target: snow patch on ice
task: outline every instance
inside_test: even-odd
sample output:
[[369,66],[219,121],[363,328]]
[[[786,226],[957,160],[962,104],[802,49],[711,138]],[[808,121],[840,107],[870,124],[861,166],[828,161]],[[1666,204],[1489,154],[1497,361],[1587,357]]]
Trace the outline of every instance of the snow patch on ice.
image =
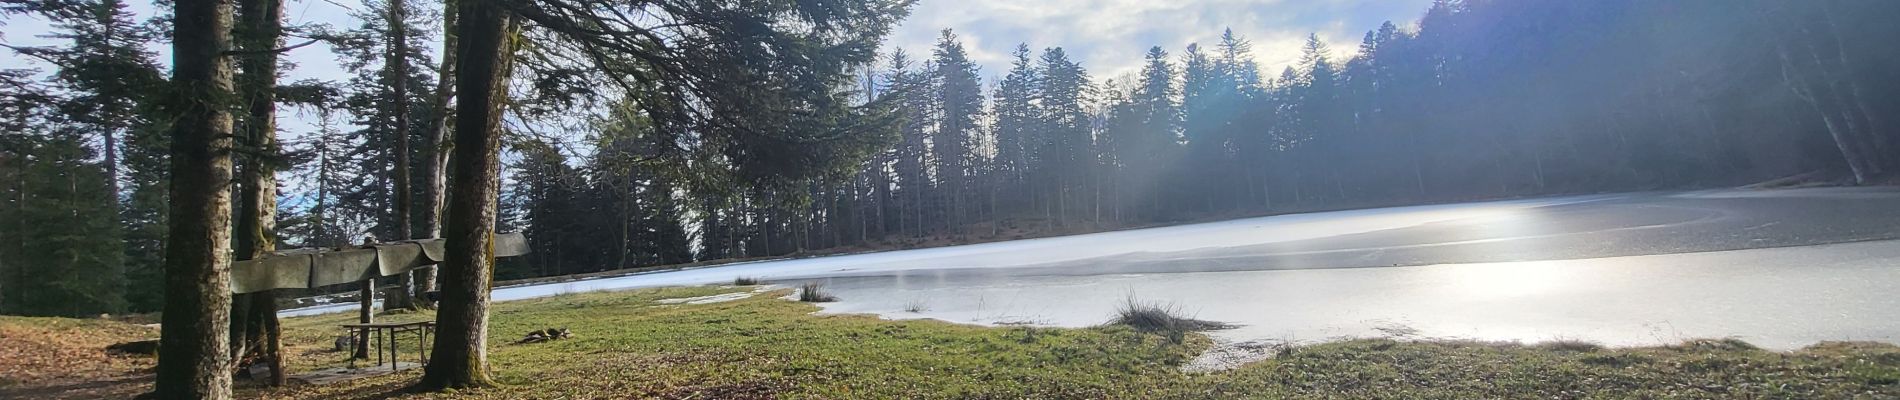
[[687,304],[691,305],[712,304],[740,300],[752,297],[757,292],[740,292],[734,293],[682,298],[674,298],[657,300],[656,302],[662,304]]

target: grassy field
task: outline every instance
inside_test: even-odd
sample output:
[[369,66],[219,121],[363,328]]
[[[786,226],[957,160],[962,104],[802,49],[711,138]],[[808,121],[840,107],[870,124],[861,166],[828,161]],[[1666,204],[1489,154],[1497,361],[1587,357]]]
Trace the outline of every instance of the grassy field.
[[[490,357],[499,388],[449,393],[404,393],[420,373],[412,371],[333,385],[267,389],[247,385],[239,387],[239,397],[283,399],[623,399],[808,399],[1383,398],[1900,398],[1900,348],[1885,344],[1826,343],[1794,352],[1763,351],[1736,341],[1695,341],[1668,347],[1609,349],[1578,343],[1534,345],[1460,342],[1406,342],[1370,339],[1320,344],[1285,350],[1272,359],[1221,372],[1185,373],[1179,367],[1212,344],[1206,337],[1190,335],[1178,345],[1164,335],[1115,326],[1081,329],[970,326],[931,321],[889,321],[867,316],[816,316],[812,305],[778,299],[782,291],[729,302],[697,305],[661,304],[656,300],[740,292],[748,288],[691,287],[573,295],[498,304],[492,321]],[[110,322],[39,318],[0,318],[0,398],[118,398],[148,386],[150,359],[105,355],[103,345],[156,335],[148,328]],[[337,324],[353,319],[349,314],[286,319],[286,340],[294,372],[343,364],[345,353],[331,352]],[[512,344],[529,330],[563,326],[575,333],[572,339],[537,344]],[[384,320],[429,319],[428,313],[385,315]],[[63,378],[45,371],[75,367],[86,372]]]

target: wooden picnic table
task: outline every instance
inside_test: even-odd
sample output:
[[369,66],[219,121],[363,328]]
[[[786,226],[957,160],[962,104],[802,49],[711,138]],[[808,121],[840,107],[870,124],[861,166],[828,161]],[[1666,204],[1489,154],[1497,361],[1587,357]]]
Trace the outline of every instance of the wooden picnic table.
[[[426,365],[428,350],[427,344],[428,336],[433,330],[434,322],[430,321],[412,322],[366,323],[343,324],[340,326],[347,332],[360,340],[367,340],[372,336],[376,337],[377,357],[377,365],[382,365],[384,349],[387,349],[390,356],[389,363],[392,371],[398,370],[398,334],[405,332],[416,332],[418,336],[419,360],[421,365]],[[356,359],[352,356],[350,366],[354,367]]]

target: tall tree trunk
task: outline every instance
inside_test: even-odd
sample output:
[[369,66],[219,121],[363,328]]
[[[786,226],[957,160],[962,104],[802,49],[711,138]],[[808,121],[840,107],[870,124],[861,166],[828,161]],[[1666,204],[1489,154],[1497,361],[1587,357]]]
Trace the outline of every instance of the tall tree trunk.
[[[235,234],[236,257],[241,260],[264,257],[276,250],[275,222],[276,200],[275,163],[279,162],[275,133],[275,97],[277,52],[271,50],[279,46],[282,33],[281,19],[283,4],[281,0],[241,0],[238,9],[240,47],[247,51],[240,63],[239,90],[247,110],[239,136],[251,155],[241,167],[239,205]],[[238,296],[234,301],[234,317],[233,356],[240,360],[249,359],[247,351],[270,363],[271,385],[280,386],[287,382],[282,369],[282,353],[277,336],[281,334],[274,291],[263,291]]]
[[[853,199],[852,206],[854,221],[857,225],[857,235],[855,239],[856,244],[863,245],[868,235],[868,223],[864,205],[858,197],[864,192],[859,187],[863,180],[869,179],[861,173],[858,179],[854,179],[852,183],[852,190],[851,195]],[[870,200],[875,202],[875,198]]]
[[[0,272],[5,272],[4,280],[0,280],[0,312],[10,312],[18,301],[18,287],[25,282],[24,263],[9,263],[9,261],[19,259],[24,243],[25,220],[19,216],[26,202],[24,186],[23,163],[20,154],[0,150],[0,176],[10,175],[10,179],[1,189],[11,190],[14,195],[10,202],[0,203],[0,206],[10,203],[11,207],[0,208],[0,215],[8,216],[8,220],[13,222],[11,231],[0,229]],[[19,126],[25,126],[25,112],[15,117],[20,119]],[[3,234],[11,234],[10,238]]]
[[[1422,160],[1425,152],[1421,151],[1410,151],[1410,160],[1416,199],[1421,201],[1427,198],[1425,183],[1423,176]],[[1409,130],[1407,134],[1412,143],[1413,149],[1423,148],[1418,137],[1417,129]]]
[[[406,57],[408,50],[406,6],[404,0],[389,0],[389,57],[386,61],[387,69],[391,74],[391,103],[396,137],[393,175],[394,204],[393,209],[398,240],[414,239],[411,216],[410,125],[408,101],[408,63]],[[411,309],[416,307],[412,299],[414,284],[411,274],[403,273],[398,275],[398,288],[389,295],[384,309]]]
[[[311,208],[311,221],[313,221],[313,236],[317,245],[322,246],[338,246],[345,243],[331,242],[327,220],[329,205],[329,187],[322,183],[330,180],[331,171],[328,151],[317,152],[316,186],[316,202]],[[317,139],[326,151],[332,144],[328,142],[330,137],[327,130],[330,119],[330,110],[318,110],[319,119],[325,128]]]
[[621,197],[616,203],[618,214],[615,220],[618,227],[618,252],[615,268],[627,268],[631,266],[629,262],[630,248],[630,243],[633,239],[630,232],[633,218],[632,200],[635,195],[631,182],[621,179],[617,183],[625,185],[625,189],[620,192]]
[[[118,135],[121,129],[121,121],[114,119],[107,119],[101,127],[102,138],[103,162],[105,169],[108,192],[111,197],[109,208],[117,216],[120,205],[118,197],[121,191],[119,164],[119,151],[117,147]],[[96,23],[105,28],[104,36],[107,41],[118,39],[118,28],[120,24],[113,21],[113,12],[101,12],[97,14]],[[110,8],[119,5],[115,2],[107,2],[100,5]]]
[[224,99],[232,98],[233,70],[221,54],[230,48],[230,34],[233,23],[231,2],[218,0],[176,0],[175,5],[173,80],[173,115],[168,239],[165,248],[165,301],[162,319],[160,355],[152,398],[221,400],[231,398],[229,339],[231,223],[232,117]]
[[453,189],[445,222],[446,258],[441,268],[443,286],[440,309],[437,315],[439,335],[420,385],[428,389],[439,389],[490,386],[486,362],[486,340],[489,298],[493,269],[493,242],[499,181],[500,118],[512,64],[514,24],[497,0],[461,0],[458,9],[459,62],[457,74],[458,99],[452,184]]
[[118,198],[121,188],[119,181],[118,151],[116,143],[118,139],[116,134],[120,128],[110,121],[101,128],[102,138],[103,162],[106,174],[107,189],[111,199],[109,207],[116,215],[121,203]]
[[[447,141],[448,133],[453,127],[452,121],[453,111],[451,102],[455,94],[456,63],[458,59],[457,34],[457,0],[444,0],[443,55],[438,75],[431,119],[425,131],[429,138],[426,144],[424,161],[429,163],[425,169],[424,205],[421,217],[427,238],[441,238],[441,215],[446,193],[446,174],[450,145]],[[413,294],[425,308],[435,306],[424,294],[436,290],[436,266],[426,266],[412,271],[414,285]]]

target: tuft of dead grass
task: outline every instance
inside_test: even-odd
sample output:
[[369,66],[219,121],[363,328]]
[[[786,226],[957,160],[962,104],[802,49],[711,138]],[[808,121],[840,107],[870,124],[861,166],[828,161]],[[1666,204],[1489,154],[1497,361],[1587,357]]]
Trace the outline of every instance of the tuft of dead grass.
[[1172,343],[1182,343],[1187,333],[1191,332],[1232,328],[1232,326],[1224,323],[1196,319],[1184,316],[1179,307],[1171,304],[1141,301],[1130,295],[1117,309],[1115,318],[1110,324],[1128,326],[1142,332],[1159,333],[1169,338]]
[[812,282],[807,282],[801,285],[799,290],[798,297],[799,301],[811,303],[839,301],[837,297],[824,291],[823,284],[819,282],[814,281]]

